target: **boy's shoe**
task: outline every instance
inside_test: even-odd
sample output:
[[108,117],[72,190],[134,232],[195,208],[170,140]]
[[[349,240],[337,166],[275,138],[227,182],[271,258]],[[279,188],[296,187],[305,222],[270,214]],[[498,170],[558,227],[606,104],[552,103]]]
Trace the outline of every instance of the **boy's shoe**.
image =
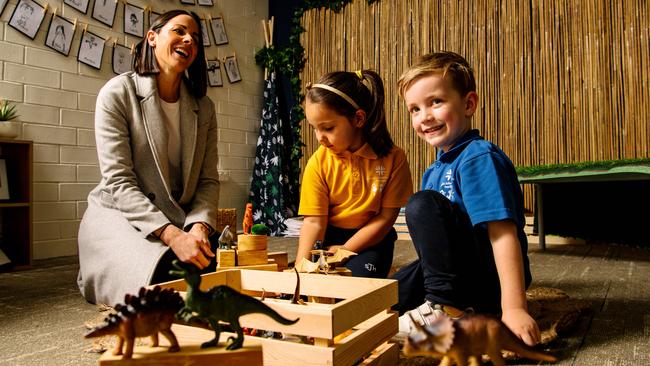
[[423,304],[412,310],[408,311],[398,318],[399,330],[397,334],[393,339],[402,343],[415,328],[413,321],[415,321],[420,325],[429,325],[432,321],[441,316],[447,316],[453,319],[458,319],[464,316],[465,312],[448,305],[434,304],[427,300]]

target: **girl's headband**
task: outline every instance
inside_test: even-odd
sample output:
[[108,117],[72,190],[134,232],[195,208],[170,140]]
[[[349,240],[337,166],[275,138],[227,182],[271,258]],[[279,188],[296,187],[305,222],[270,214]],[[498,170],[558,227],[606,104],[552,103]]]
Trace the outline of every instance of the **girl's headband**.
[[356,109],[361,109],[358,105],[353,99],[343,92],[335,88],[325,84],[314,84],[310,86],[313,88],[319,88],[327,90],[336,94],[345,100]]

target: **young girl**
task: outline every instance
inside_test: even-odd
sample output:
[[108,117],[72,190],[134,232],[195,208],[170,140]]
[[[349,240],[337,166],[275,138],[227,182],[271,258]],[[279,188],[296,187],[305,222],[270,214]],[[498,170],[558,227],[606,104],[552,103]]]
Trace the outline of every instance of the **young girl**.
[[305,112],[307,120],[313,129],[321,146],[311,157],[306,165],[302,181],[299,214],[304,216],[296,260],[296,265],[304,258],[308,258],[316,240],[323,240],[324,247],[334,254],[340,247],[355,253],[346,264],[354,276],[383,278],[388,275],[392,263],[394,242],[398,238],[393,226],[401,207],[405,205],[412,192],[412,183],[408,164],[404,151],[394,144],[387,129],[384,108],[384,88],[380,76],[372,71],[365,70],[354,72],[335,72],[324,75],[317,83],[308,87]]

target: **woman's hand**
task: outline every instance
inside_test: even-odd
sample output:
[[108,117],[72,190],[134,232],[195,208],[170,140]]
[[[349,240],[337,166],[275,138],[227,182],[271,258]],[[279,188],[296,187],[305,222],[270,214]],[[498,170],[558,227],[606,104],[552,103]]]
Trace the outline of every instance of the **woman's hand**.
[[529,315],[525,309],[512,309],[508,310],[504,310],[502,316],[502,322],[529,346],[533,346],[539,343],[541,337],[538,326],[533,318]]
[[189,232],[185,232],[172,225],[168,225],[163,231],[160,237],[163,242],[165,242],[182,262],[191,263],[201,269],[207,267],[210,262],[210,258],[216,256],[211,250],[209,241],[207,239],[207,234],[197,233],[200,229],[198,228],[195,229],[196,225],[203,226],[200,224],[195,224]]

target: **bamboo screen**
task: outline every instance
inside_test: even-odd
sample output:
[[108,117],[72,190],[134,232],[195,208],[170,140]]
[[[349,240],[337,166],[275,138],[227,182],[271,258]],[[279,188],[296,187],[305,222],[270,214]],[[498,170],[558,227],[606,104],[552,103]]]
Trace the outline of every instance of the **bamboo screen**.
[[[395,142],[406,150],[417,191],[422,173],[436,156],[432,149],[419,140],[411,128],[408,114],[396,91],[396,83],[401,73],[419,55],[440,50],[450,50],[465,56],[474,68],[479,98],[479,107],[473,118],[473,125],[488,139],[500,146],[518,166],[649,157],[650,119],[650,2],[643,0],[602,1],[594,0],[521,1],[515,0],[380,0],[369,6],[364,0],[356,0],[338,13],[326,10],[312,10],[305,13],[302,22],[306,30],[301,39],[307,61],[301,77],[303,84],[314,82],[324,73],[337,70],[375,69],[382,76],[386,87],[386,109],[391,133]],[[306,147],[302,166],[318,145],[309,126],[304,122],[302,134]],[[531,187],[525,187],[526,208],[532,208]]]

